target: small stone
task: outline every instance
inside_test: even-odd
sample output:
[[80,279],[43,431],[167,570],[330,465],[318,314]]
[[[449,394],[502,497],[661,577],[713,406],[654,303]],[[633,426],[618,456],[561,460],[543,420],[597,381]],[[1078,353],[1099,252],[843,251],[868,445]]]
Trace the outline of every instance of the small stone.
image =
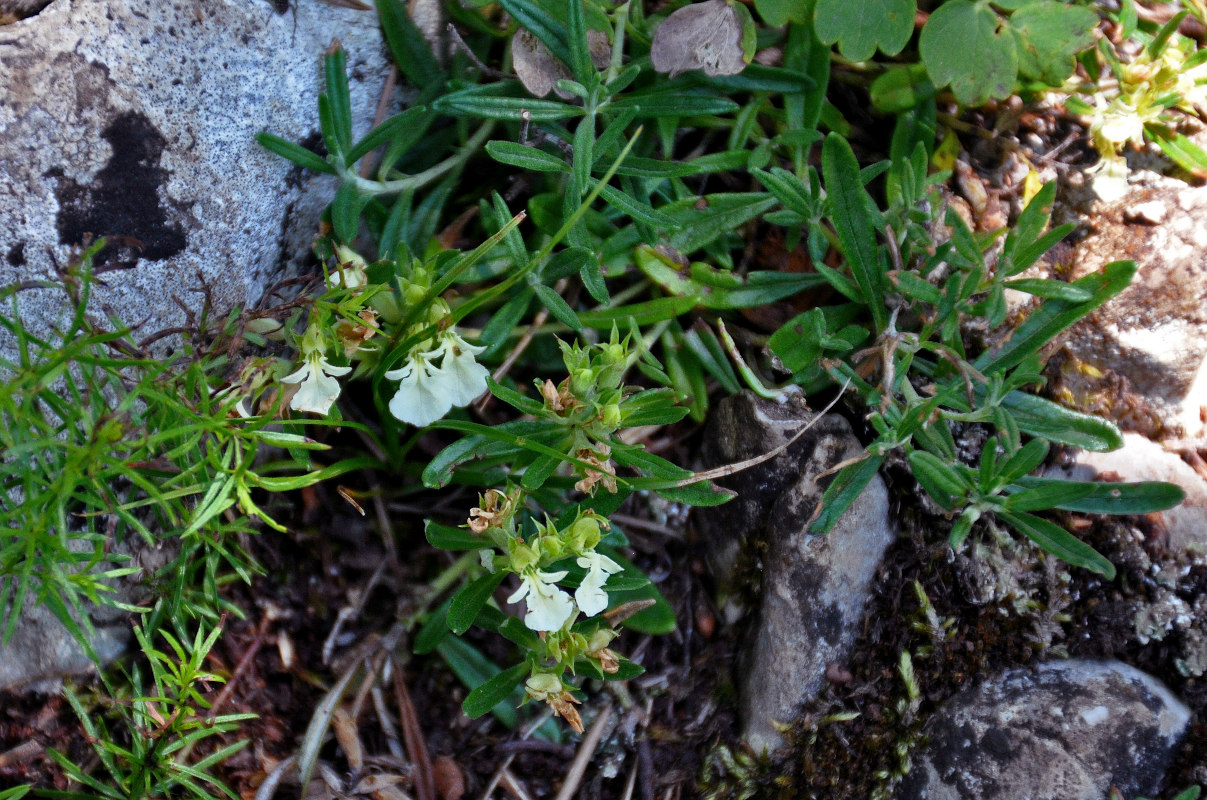
[[1074,406],[1110,417],[1122,426],[1160,439],[1170,436],[1198,437],[1207,434],[1199,410],[1207,401],[1207,272],[1201,255],[1207,247],[1207,189],[1138,168],[1125,196],[1114,204],[1094,204],[1087,235],[1077,243],[1068,280],[1077,280],[1116,260],[1135,260],[1138,269],[1131,285],[1071,328],[1063,338],[1064,350],[1070,357],[1059,379]]
[[1167,203],[1157,200],[1132,205],[1124,210],[1124,218],[1129,221],[1153,225],[1163,223],[1168,213]]
[[882,481],[877,475],[827,535],[811,535],[806,528],[831,477],[817,477],[844,460],[860,457],[865,452],[845,419],[833,413],[820,417],[804,408],[799,396],[793,395],[780,404],[742,392],[719,403],[706,435],[705,456],[712,465],[730,463],[768,452],[788,441],[804,425],[814,423],[810,430],[778,457],[719,482],[739,494],[735,500],[696,518],[721,585],[733,587],[740,563],[761,558],[761,594],[758,611],[746,615],[747,631],[738,669],[743,738],[755,752],[774,751],[784,743],[778,725],[794,721],[800,705],[817,696],[834,674],[830,665],[846,663],[856,638],[878,566],[895,533],[889,517],[888,496]]
[[1154,794],[1190,719],[1190,711],[1156,679],[1123,663],[1075,660],[1007,671],[949,699],[924,727],[929,744],[912,758],[912,769],[895,796],[901,800],[1102,800],[1113,786],[1127,798]]

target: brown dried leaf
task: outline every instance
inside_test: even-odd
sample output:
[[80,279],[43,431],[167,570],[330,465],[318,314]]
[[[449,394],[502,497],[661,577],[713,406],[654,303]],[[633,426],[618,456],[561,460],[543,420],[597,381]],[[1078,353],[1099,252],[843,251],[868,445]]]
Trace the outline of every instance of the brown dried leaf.
[[[522,84],[535,97],[543,97],[553,91],[558,80],[568,79],[572,77],[567,67],[555,58],[546,46],[535,36],[526,30],[520,28],[514,35],[512,41],[512,51],[513,67]],[[560,90],[558,96],[566,96]]]
[[742,26],[733,8],[723,0],[707,0],[677,10],[665,19],[655,31],[650,53],[652,63],[657,72],[668,73],[672,77],[689,70],[701,69],[710,76],[739,74],[746,66],[742,44]]
[[340,748],[343,752],[353,773],[359,772],[363,767],[364,763],[363,752],[355,722],[346,710],[342,706],[336,708],[332,716],[332,728]]

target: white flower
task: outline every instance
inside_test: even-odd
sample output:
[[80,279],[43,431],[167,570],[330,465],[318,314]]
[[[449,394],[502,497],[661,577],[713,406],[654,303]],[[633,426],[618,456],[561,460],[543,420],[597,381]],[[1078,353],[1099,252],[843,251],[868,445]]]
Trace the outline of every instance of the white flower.
[[413,352],[403,367],[386,373],[385,378],[402,381],[389,406],[391,411],[398,420],[422,427],[441,419],[453,406],[466,406],[487,390],[488,370],[476,362],[474,356],[486,348],[470,345],[451,329],[441,334],[436,349],[426,352]]
[[344,245],[337,245],[335,249],[337,261],[336,270],[328,275],[328,284],[332,287],[344,286],[349,289],[358,288],[368,283],[368,279],[365,269],[367,265],[364,259],[357,253]]
[[386,379],[402,381],[389,404],[390,412],[401,421],[421,428],[441,419],[452,407],[452,400],[446,388],[447,379],[441,369],[432,365],[430,360],[437,352],[423,353],[413,352],[403,367],[385,373]]
[[439,351],[443,354],[442,370],[448,378],[447,386],[455,406],[467,406],[487,390],[487,379],[489,372],[486,368],[476,362],[475,356],[484,351],[485,347],[470,345],[454,331],[450,329],[442,335]]
[[299,387],[290,402],[290,408],[297,411],[303,411],[326,415],[340,393],[340,386],[333,376],[343,376],[352,370],[349,366],[332,366],[317,348],[309,353],[304,364],[296,371],[280,379],[284,383],[297,383]]
[[1093,175],[1091,185],[1096,195],[1105,202],[1113,202],[1123,197],[1128,191],[1128,180],[1129,170],[1125,159],[1121,156],[1103,156],[1097,164],[1087,171]]
[[593,551],[576,559],[578,565],[589,571],[575,593],[575,599],[581,611],[588,616],[592,616],[607,609],[608,600],[607,594],[602,588],[610,575],[621,571],[623,568],[613,560],[602,554]]
[[528,568],[521,576],[521,587],[506,600],[513,603],[526,598],[528,611],[524,619],[525,625],[535,631],[558,631],[574,611],[574,604],[569,595],[555,584],[567,575],[567,571],[551,572]]

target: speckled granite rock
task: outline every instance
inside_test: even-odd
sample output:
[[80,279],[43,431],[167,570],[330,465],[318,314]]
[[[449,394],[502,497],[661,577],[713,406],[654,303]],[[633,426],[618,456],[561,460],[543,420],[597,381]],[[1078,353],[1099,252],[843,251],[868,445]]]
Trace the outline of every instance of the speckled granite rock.
[[[313,179],[257,145],[252,136],[264,128],[296,141],[315,136],[322,52],[336,35],[347,49],[356,132],[367,130],[388,69],[375,14],[302,0],[293,14],[287,4],[247,0],[56,0],[35,16],[0,27],[0,285],[51,277],[86,233],[139,240],[142,258],[135,269],[107,272],[91,297],[96,318],[103,319],[105,306],[148,332],[183,324],[186,317],[173,298],[200,308],[194,289],[204,283],[220,308],[252,301],[293,260],[307,256],[320,212],[335,190],[331,179]],[[34,611],[21,621],[11,642],[0,646],[0,688],[77,672],[89,662],[54,617]],[[20,292],[20,320],[37,334],[65,313],[61,290]],[[95,649],[106,659],[116,656],[130,631],[126,613],[99,619]],[[0,357],[14,362],[11,336],[0,330]]]
[[[708,544],[709,561],[722,583],[733,583],[742,559],[761,574],[761,598],[750,624],[738,670],[744,738],[755,751],[774,750],[783,743],[776,722],[791,722],[800,704],[815,696],[825,683],[826,665],[846,658],[855,638],[878,565],[895,534],[889,519],[887,492],[878,475],[827,536],[813,536],[805,530],[824,489],[816,476],[838,463],[864,452],[844,418],[828,414],[779,457],[720,482],[738,493],[738,498],[695,519]],[[704,457],[713,465],[738,461],[774,450],[815,417],[794,395],[781,404],[744,393],[720,402],[708,429]]]
[[895,796],[900,800],[1103,800],[1113,785],[1127,798],[1153,794],[1189,721],[1189,710],[1153,677],[1121,663],[1078,660],[1045,664],[1034,670],[1010,670],[950,699],[924,727],[931,743],[913,757],[912,769]]
[[[0,28],[0,285],[49,277],[87,233],[138,240],[143,248],[137,269],[109,273],[93,299],[153,331],[183,323],[185,315],[172,298],[199,305],[194,289],[205,281],[219,307],[253,301],[287,262],[307,256],[319,213],[335,189],[331,178],[315,179],[257,145],[252,136],[264,129],[296,141],[316,138],[322,51],[337,35],[347,49],[356,132],[367,130],[388,69],[375,14],[304,0],[287,13],[288,6],[255,0],[217,0],[201,5],[189,0],[56,0],[37,15]],[[22,319],[35,329],[61,314],[61,292],[32,291],[21,293]],[[12,345],[0,338],[0,355]]]

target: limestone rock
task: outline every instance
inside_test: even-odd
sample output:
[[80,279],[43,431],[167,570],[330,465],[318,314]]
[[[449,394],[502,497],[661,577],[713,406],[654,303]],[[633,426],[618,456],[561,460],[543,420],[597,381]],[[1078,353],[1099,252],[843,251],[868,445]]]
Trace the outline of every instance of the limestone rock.
[[[45,688],[53,685],[64,676],[87,673],[96,667],[60,621],[45,607],[34,604],[31,599],[23,612],[12,639],[6,643],[0,643],[0,691],[15,688]],[[115,614],[106,609],[102,617],[93,620],[95,634],[90,641],[101,662],[109,663],[123,654],[131,638],[131,627],[124,614]]]
[[[761,595],[738,668],[744,739],[756,751],[777,749],[783,742],[775,723],[792,721],[799,705],[816,696],[825,683],[828,664],[846,659],[855,639],[878,565],[895,535],[890,521],[886,490],[878,475],[827,536],[809,535],[805,529],[825,489],[816,476],[840,462],[860,455],[864,450],[843,417],[827,414],[780,456],[720,483],[738,492],[738,499],[698,517],[698,526],[708,542],[710,564],[717,568],[722,582],[734,580],[733,566],[742,558],[757,560],[761,550]],[[706,456],[712,464],[733,462],[771,451],[816,417],[793,395],[781,404],[744,393],[721,402],[708,430]]]
[[1124,435],[1124,446],[1112,452],[1077,451],[1071,464],[1047,470],[1048,476],[1067,480],[1088,481],[1098,480],[1131,482],[1150,481],[1164,481],[1174,483],[1183,489],[1187,497],[1181,505],[1160,513],[1160,521],[1168,538],[1169,548],[1174,553],[1207,553],[1207,482],[1177,455],[1141,435],[1130,433]]
[[1159,439],[1171,436],[1201,437],[1205,432],[1203,410],[1207,403],[1207,267],[1200,255],[1207,247],[1207,189],[1137,168],[1127,195],[1117,202],[1090,206],[1089,235],[1077,244],[1068,280],[1075,280],[1112,261],[1130,259],[1137,263],[1137,274],[1130,287],[1072,328],[1065,342],[1065,356],[1058,381],[1074,403],[1111,417],[1125,429],[1135,430]]
[[[289,4],[244,0],[56,0],[35,16],[0,27],[0,285],[51,278],[87,233],[141,243],[140,261],[134,269],[106,271],[91,298],[94,317],[104,320],[106,307],[149,333],[186,322],[173,297],[199,311],[202,304],[194,289],[207,285],[218,315],[233,305],[252,302],[291,263],[306,258],[321,210],[335,191],[333,179],[315,179],[257,145],[252,136],[263,129],[295,141],[317,140],[317,96],[322,86],[321,56],[334,35],[341,39],[348,55],[355,134],[366,132],[388,69],[375,14],[304,0],[288,15]],[[31,605],[9,644],[0,646],[0,688],[75,672],[89,663],[58,621]],[[38,335],[66,313],[61,290],[32,290],[19,293],[21,323]],[[130,631],[125,613],[111,629],[99,619],[95,648],[104,659],[116,657]],[[0,331],[0,359],[17,362],[8,332]],[[131,247],[117,247],[110,260],[127,260]]]
[[[173,296],[194,308],[201,307],[195,289],[208,284],[219,314],[232,305],[254,301],[267,283],[282,276],[280,267],[307,256],[319,213],[335,191],[332,178],[315,179],[259,146],[252,137],[263,129],[295,141],[317,142],[317,96],[321,88],[321,55],[335,35],[347,49],[356,135],[366,132],[388,69],[375,14],[303,0],[291,12],[288,5],[250,0],[216,0],[203,6],[189,0],[56,0],[35,16],[0,27],[0,216],[0,284],[51,277],[87,233],[142,245],[136,269],[107,272],[94,300],[151,332],[185,322]],[[61,291],[26,291],[20,295],[22,320],[35,331],[63,314]],[[125,260],[132,247],[112,249],[113,260]],[[0,355],[10,356],[11,341],[0,338]]]
[[950,699],[925,727],[931,743],[914,756],[911,771],[896,793],[901,800],[1102,800],[1113,785],[1127,798],[1154,793],[1189,720],[1189,710],[1158,681],[1137,669],[1117,662],[1073,661],[1046,663],[1037,669],[1010,670]]

